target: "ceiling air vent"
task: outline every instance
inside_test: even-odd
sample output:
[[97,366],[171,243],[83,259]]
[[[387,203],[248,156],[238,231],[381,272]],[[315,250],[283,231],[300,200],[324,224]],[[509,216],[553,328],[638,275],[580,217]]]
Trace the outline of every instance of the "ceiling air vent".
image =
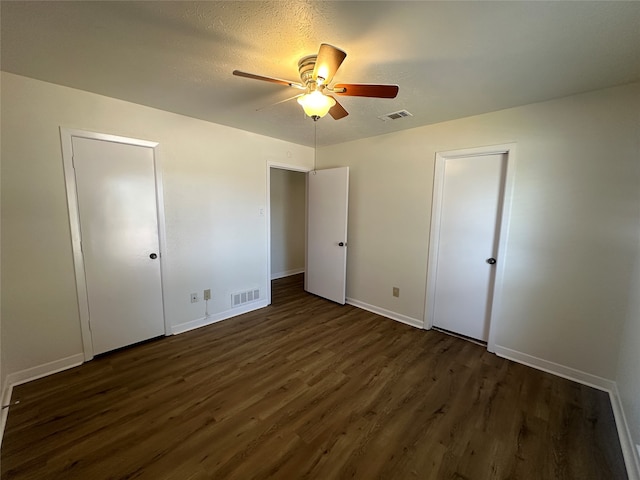
[[395,120],[406,117],[413,116],[411,113],[406,110],[402,110],[390,113],[377,117],[383,121],[394,120]]

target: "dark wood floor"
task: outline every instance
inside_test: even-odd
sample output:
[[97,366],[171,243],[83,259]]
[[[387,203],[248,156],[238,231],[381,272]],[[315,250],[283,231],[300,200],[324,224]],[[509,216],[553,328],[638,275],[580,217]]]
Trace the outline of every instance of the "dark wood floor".
[[301,275],[274,282],[272,306],[227,321],[106,355],[82,366],[15,388],[12,399],[21,403],[11,407],[1,453],[3,479],[162,479],[166,480],[239,479],[508,479],[627,479],[608,394],[498,358],[480,346],[436,331],[422,331],[349,306],[339,306],[302,292]]

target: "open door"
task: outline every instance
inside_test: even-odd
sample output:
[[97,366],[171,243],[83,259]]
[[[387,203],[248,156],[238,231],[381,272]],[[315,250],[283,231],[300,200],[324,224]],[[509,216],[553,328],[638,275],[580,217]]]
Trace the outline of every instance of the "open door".
[[341,304],[345,304],[346,278],[348,189],[349,171],[348,167],[330,169],[314,171],[308,174],[307,194],[308,198],[306,263],[305,286],[306,291]]

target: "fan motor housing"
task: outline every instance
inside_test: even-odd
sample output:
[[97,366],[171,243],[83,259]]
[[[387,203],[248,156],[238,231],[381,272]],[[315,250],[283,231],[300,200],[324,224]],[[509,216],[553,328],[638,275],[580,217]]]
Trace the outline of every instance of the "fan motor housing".
[[298,63],[298,68],[300,76],[301,81],[305,86],[309,86],[310,83],[315,83],[312,77],[316,62],[317,58],[317,55],[308,55],[300,59]]

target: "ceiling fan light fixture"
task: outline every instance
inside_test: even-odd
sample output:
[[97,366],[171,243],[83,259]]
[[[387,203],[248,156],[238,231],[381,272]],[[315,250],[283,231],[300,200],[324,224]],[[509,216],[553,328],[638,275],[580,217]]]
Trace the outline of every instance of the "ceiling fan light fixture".
[[298,97],[297,101],[303,108],[306,115],[313,118],[321,118],[326,115],[329,111],[336,103],[335,99],[329,96],[323,94],[319,91],[316,90],[312,92]]
[[[235,70],[232,75],[273,83],[306,91],[306,93],[276,103],[275,105],[297,98],[298,103],[303,107],[305,114],[315,121],[329,113],[334,120],[338,120],[350,115],[333,95],[357,97],[384,98],[392,99],[396,97],[399,89],[398,85],[380,84],[333,84],[333,77],[348,54],[342,50],[327,43],[322,43],[316,55],[308,55],[298,60],[298,72],[300,76],[300,82],[297,82]],[[325,95],[326,91],[332,95]]]

